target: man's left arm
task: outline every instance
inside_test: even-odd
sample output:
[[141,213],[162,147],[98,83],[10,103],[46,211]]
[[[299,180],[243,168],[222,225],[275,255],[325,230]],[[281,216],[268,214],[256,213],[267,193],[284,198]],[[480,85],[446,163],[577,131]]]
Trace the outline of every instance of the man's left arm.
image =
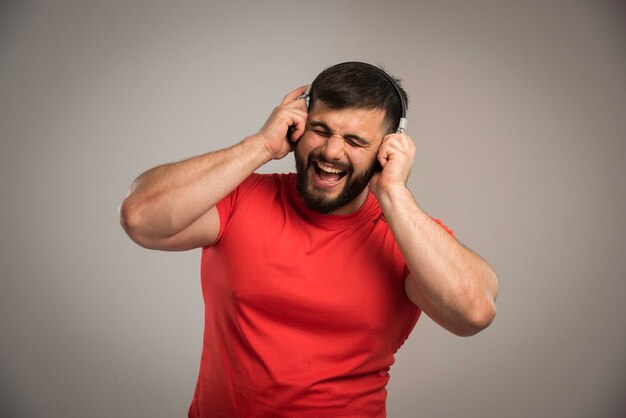
[[370,189],[377,199],[410,271],[405,283],[405,289],[409,298],[437,323],[454,334],[462,336],[473,335],[488,326],[496,315],[495,301],[498,290],[498,280],[496,274],[489,264],[477,254],[459,242],[420,208],[406,185],[415,152],[413,141],[405,134],[389,134],[384,139],[378,153],[378,159],[384,169],[370,180]]

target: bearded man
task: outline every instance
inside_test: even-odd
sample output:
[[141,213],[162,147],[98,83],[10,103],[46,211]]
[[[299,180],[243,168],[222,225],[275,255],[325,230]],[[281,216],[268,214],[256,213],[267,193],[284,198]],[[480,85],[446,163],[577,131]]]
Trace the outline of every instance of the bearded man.
[[[413,141],[403,130],[407,96],[396,80],[371,64],[350,62],[333,66],[320,73],[309,88],[303,86],[286,95],[259,132],[226,149],[150,169],[136,179],[120,208],[120,220],[129,237],[145,248],[164,250],[202,248],[201,277],[205,309],[205,330],[199,377],[189,411],[189,417],[385,417],[388,374],[394,355],[410,333],[422,311],[447,330],[461,336],[473,335],[493,322],[498,278],[486,261],[459,242],[444,224],[421,210],[406,184],[416,151]],[[294,150],[297,173],[256,175],[255,170],[271,160],[284,158]]]

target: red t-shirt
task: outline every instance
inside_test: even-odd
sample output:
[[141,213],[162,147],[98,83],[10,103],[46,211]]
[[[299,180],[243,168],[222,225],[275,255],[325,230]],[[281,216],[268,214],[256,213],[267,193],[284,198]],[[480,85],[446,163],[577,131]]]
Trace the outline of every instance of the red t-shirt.
[[360,209],[350,215],[324,215],[306,209],[296,192],[294,174],[252,175],[217,205],[221,224],[219,236],[214,244],[203,249],[201,269],[202,288],[205,305],[205,333],[199,376],[189,412],[190,417],[384,417],[389,367],[394,363],[394,354],[403,343],[414,326],[421,312],[406,296],[403,283],[408,270],[376,200],[371,192]]

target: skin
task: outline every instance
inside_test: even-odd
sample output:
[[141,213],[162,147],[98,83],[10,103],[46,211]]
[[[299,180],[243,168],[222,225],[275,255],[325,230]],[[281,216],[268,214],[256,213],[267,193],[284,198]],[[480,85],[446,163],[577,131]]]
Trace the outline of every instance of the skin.
[[[411,272],[405,281],[406,295],[429,316],[452,333],[464,336],[472,335],[488,326],[495,317],[495,301],[498,290],[497,276],[487,262],[455,239],[421,210],[406,185],[415,153],[415,145],[407,134],[385,134],[384,111],[379,109],[330,109],[323,102],[313,103],[308,114],[304,101],[296,99],[307,89],[303,86],[286,95],[280,105],[276,107],[260,131],[229,148],[205,154],[183,161],[155,167],[142,174],[133,182],[128,195],[120,207],[120,222],[130,238],[145,248],[165,250],[184,250],[210,245],[219,233],[220,222],[215,205],[258,168],[271,160],[284,158],[292,149],[291,141],[295,143],[295,158],[303,169],[304,192],[327,203],[336,200],[349,182],[366,173],[378,161],[383,169],[371,177],[368,187],[357,190],[353,198],[330,211],[331,214],[347,214],[356,211],[366,199],[368,190],[375,195]],[[330,184],[321,180],[316,173],[316,163],[348,172],[338,182]],[[295,126],[289,140],[286,135],[290,126]]]
[[369,188],[376,197],[411,273],[405,281],[405,290],[409,298],[437,323],[456,335],[470,336],[487,327],[493,320],[496,314],[495,301],[499,287],[497,277],[490,265],[477,254],[456,240],[419,207],[406,185],[415,152],[415,145],[407,134],[390,134],[385,137],[376,157],[384,169],[370,180]]
[[[384,118],[384,112],[379,109],[351,109],[333,110],[322,102],[314,104],[308,117],[306,130],[295,146],[295,157],[298,170],[298,190],[305,203],[309,200],[318,201],[319,205],[310,209],[333,214],[348,214],[358,209],[367,197],[367,185],[376,167],[376,152],[380,146],[384,132],[378,122]],[[346,172],[337,183],[323,181],[318,176],[316,168],[320,163],[326,168],[330,167]],[[320,210],[324,206],[333,210]]]

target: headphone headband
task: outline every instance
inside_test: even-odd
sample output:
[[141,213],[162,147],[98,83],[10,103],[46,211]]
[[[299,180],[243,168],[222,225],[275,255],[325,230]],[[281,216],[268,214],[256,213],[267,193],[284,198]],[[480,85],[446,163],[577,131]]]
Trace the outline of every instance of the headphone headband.
[[386,79],[390,84],[396,93],[401,103],[402,112],[399,124],[396,130],[397,133],[404,133],[407,128],[407,118],[406,120],[407,104],[405,98],[396,82],[387,72],[376,66],[365,62],[350,61],[336,65],[353,64],[360,65],[374,70]]
[[[400,120],[395,133],[404,133],[407,128],[407,121],[406,117],[407,109],[407,105],[406,100],[400,88],[394,79],[390,75],[380,68],[369,63],[353,61],[350,61],[334,65],[338,66],[350,64],[354,64],[366,67],[375,71],[388,81],[396,93],[401,103],[402,112]],[[305,99],[307,108],[308,108],[310,99],[309,94],[311,86],[310,84],[309,86],[304,94],[298,97],[298,99],[302,98]]]

